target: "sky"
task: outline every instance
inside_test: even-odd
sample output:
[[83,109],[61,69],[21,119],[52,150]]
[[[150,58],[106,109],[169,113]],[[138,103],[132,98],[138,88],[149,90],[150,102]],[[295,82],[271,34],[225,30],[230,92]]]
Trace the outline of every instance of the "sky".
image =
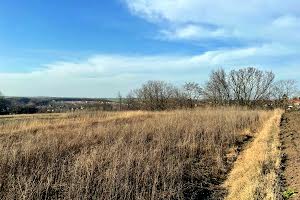
[[68,97],[116,97],[119,91],[124,95],[131,90],[138,87],[147,80],[163,80],[178,85],[188,81],[194,81],[203,84],[207,79],[211,70],[217,69],[221,67],[228,70],[251,66],[264,70],[272,70],[276,75],[277,79],[294,79],[300,82],[300,1],[296,0],[225,0],[75,0],[0,0],[0,91],[7,96],[45,96]]

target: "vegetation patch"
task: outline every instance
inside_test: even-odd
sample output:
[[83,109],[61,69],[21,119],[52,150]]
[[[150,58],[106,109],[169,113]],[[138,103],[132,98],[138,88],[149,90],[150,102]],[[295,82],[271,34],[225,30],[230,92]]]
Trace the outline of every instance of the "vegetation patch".
[[294,196],[297,192],[294,190],[290,188],[288,189],[287,190],[283,192],[283,197],[284,199],[288,199]]

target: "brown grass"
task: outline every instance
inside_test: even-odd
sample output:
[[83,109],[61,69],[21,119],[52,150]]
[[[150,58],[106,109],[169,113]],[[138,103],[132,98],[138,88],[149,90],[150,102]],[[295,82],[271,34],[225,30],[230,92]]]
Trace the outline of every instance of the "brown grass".
[[253,111],[236,108],[212,108],[208,109],[185,111],[155,112],[103,112],[51,115],[29,115],[0,118],[0,199],[162,199],[183,199],[210,198],[219,191],[219,186],[227,173],[230,164],[226,158],[230,149],[234,149],[242,134],[257,131],[270,116],[273,112],[259,111]]

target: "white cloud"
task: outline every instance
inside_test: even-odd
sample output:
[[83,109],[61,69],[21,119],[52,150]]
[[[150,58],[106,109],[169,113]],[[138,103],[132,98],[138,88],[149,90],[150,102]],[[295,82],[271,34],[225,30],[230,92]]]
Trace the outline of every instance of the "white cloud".
[[[132,13],[145,19],[158,24],[164,23],[164,27],[161,31],[170,39],[197,39],[230,36],[233,38],[243,40],[246,44],[248,40],[260,40],[276,42],[280,40],[282,41],[291,35],[296,36],[299,32],[300,1],[290,0],[283,1],[281,0],[251,0],[247,1],[235,0],[163,0],[124,0]],[[214,27],[216,31],[208,30],[207,26]],[[278,31],[284,27],[286,31]],[[192,27],[188,24],[194,24]]]
[[75,62],[58,62],[42,66],[37,70],[27,73],[0,73],[0,84],[2,92],[11,96],[77,96],[100,97],[112,97],[116,96],[117,91],[121,91],[125,95],[129,90],[139,86],[143,82],[152,79],[157,79],[164,80],[176,83],[193,80],[201,83],[205,81],[211,69],[219,67],[230,68],[244,66],[256,66],[267,69],[271,69],[276,72],[281,72],[277,74],[283,78],[300,78],[300,72],[297,68],[297,64],[300,60],[299,51],[287,48],[278,44],[256,46],[238,49],[229,49],[210,51],[197,55],[190,56],[174,55],[149,56],[99,55],[92,56],[87,59]]
[[130,10],[136,14],[150,20],[152,19],[159,20],[164,19],[174,23],[181,22],[197,22],[227,25],[237,25],[237,22],[259,22],[263,23],[276,16],[281,16],[287,14],[299,14],[299,2],[294,0],[288,0],[284,1],[280,0],[250,0],[246,2],[238,0],[180,0],[125,0]]
[[222,29],[214,29],[212,30],[203,28],[203,27],[191,24],[181,27],[177,27],[173,30],[161,30],[162,39],[163,38],[171,40],[176,40],[180,39],[185,40],[194,40],[210,38],[226,37],[227,35],[226,31]]
[[281,16],[277,18],[273,21],[273,25],[280,28],[295,28],[295,27],[299,28],[300,24],[300,18],[289,15],[285,15],[287,16]]

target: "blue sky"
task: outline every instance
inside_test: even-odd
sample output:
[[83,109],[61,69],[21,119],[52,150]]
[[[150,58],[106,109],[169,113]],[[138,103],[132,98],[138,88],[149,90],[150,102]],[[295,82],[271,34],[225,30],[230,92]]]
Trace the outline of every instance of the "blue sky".
[[107,1],[93,0],[79,1],[67,0],[26,0],[22,1],[12,0],[0,0],[0,91],[9,96],[60,96],[113,97],[120,91],[125,94],[131,89],[136,87],[146,80],[155,79],[165,80],[176,84],[180,84],[186,81],[195,81],[203,83],[212,69],[223,67],[228,70],[246,66],[255,66],[260,68],[274,71],[279,79],[291,78],[300,81],[300,2],[295,0],[251,0],[246,2],[238,0],[129,0],[113,0]]

